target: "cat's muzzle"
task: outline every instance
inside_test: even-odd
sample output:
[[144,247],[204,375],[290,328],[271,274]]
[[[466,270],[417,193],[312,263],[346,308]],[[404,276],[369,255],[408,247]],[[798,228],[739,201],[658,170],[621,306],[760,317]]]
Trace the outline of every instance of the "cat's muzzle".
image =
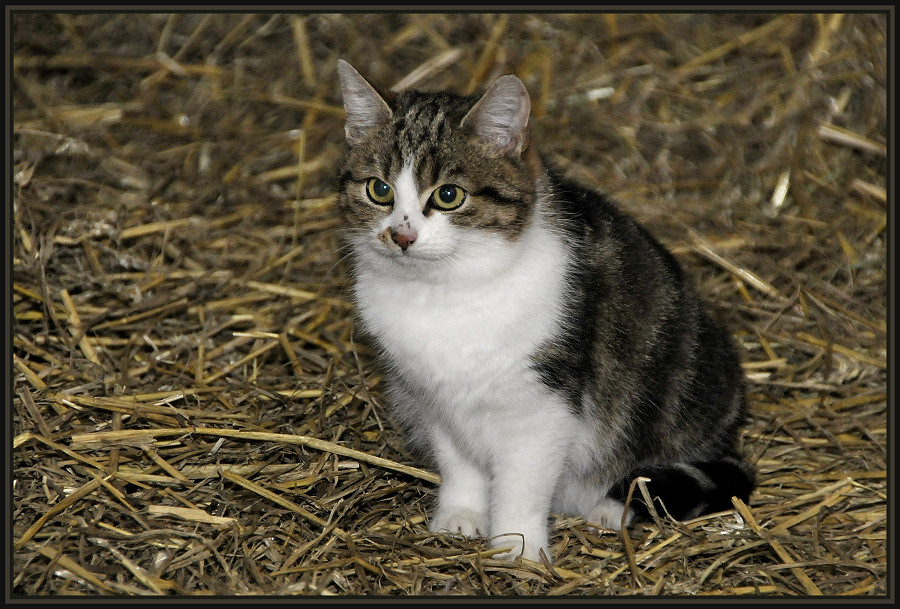
[[388,238],[405,252],[415,241],[418,237],[417,231],[408,226],[409,225],[399,227],[388,227],[379,234],[379,239],[388,245]]

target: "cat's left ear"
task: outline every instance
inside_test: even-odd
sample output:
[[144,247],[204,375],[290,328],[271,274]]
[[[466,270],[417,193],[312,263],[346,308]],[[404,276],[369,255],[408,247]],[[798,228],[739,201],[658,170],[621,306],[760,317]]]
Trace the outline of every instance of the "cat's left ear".
[[461,124],[471,126],[482,140],[494,146],[504,154],[520,154],[526,140],[528,120],[530,112],[530,97],[523,83],[515,75],[505,75],[498,78],[463,119]]
[[339,58],[337,64],[342,90],[344,107],[346,112],[345,132],[347,140],[351,145],[364,138],[370,131],[383,125],[390,121],[392,114],[390,107],[371,85],[346,61]]

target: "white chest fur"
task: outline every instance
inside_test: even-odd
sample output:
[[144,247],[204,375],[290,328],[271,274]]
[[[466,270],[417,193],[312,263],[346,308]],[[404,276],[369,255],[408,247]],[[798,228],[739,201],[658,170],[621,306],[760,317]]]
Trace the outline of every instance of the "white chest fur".
[[355,289],[361,317],[367,330],[376,335],[400,373],[442,407],[452,406],[455,411],[487,405],[499,407],[533,378],[531,357],[540,344],[558,333],[565,289],[566,252],[562,244],[550,231],[535,225],[516,243],[504,243],[500,249],[490,249],[496,262],[491,272],[485,274],[483,259],[478,261],[479,272],[475,278],[465,277],[466,256],[483,257],[486,252],[472,251],[462,253],[455,265],[456,272],[445,277],[435,272],[421,278],[395,270],[393,261],[384,259],[364,261],[360,266]]

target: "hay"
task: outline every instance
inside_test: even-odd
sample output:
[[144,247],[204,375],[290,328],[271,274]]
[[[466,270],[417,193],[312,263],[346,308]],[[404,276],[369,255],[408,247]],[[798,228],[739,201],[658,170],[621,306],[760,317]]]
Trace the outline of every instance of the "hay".
[[[12,595],[19,597],[103,595],[584,595],[883,596],[887,594],[887,14],[92,14],[14,13],[12,18],[13,202]],[[342,110],[335,70],[339,55],[384,86],[479,91],[498,74],[516,72],[533,93],[535,139],[564,172],[615,195],[680,257],[717,313],[735,332],[743,348],[752,413],[743,443],[761,478],[748,506],[678,524],[664,515],[621,536],[568,516],[551,519],[554,564],[496,561],[484,542],[432,535],[425,522],[438,478],[407,454],[383,410],[380,376],[354,333],[345,266],[336,236],[333,175],[342,140]]]

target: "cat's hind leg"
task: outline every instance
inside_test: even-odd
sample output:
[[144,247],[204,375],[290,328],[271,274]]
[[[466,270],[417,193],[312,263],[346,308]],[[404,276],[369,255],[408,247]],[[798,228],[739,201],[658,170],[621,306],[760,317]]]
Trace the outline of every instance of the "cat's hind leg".
[[624,501],[607,496],[609,484],[595,472],[578,474],[570,470],[560,480],[554,500],[554,510],[565,514],[582,516],[587,523],[596,525],[604,529],[621,530],[624,516],[624,527],[630,526],[635,516],[634,511],[629,509],[627,515]]
[[604,529],[619,531],[622,530],[623,523],[626,528],[630,526],[635,517],[634,511],[629,508],[621,501],[608,497],[604,497],[591,509],[584,515],[585,519],[588,523],[595,524]]

